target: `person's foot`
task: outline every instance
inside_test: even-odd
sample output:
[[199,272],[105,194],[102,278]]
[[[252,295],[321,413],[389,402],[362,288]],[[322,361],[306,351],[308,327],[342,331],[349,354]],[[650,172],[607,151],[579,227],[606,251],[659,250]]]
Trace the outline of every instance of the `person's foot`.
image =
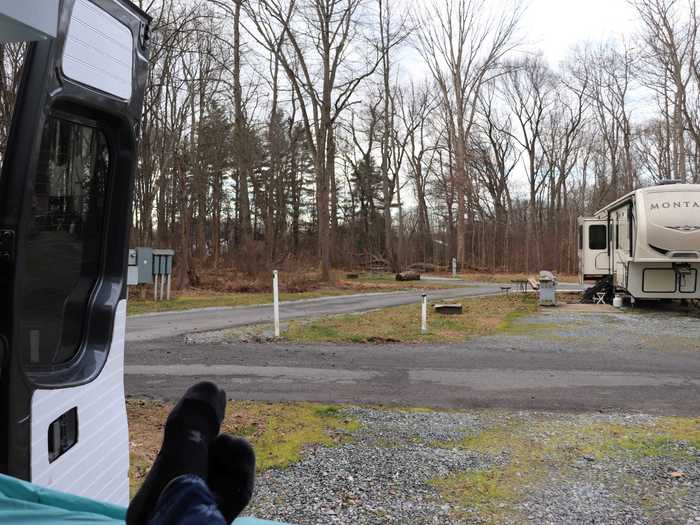
[[146,524],[164,487],[172,480],[184,474],[190,474],[198,476],[206,482],[208,477],[209,446],[217,436],[225,413],[226,403],[226,393],[212,382],[200,382],[189,388],[167,418],[161,449],[141,487],[130,503],[127,513],[127,525],[142,525]]
[[249,503],[253,493],[255,476],[255,456],[253,448],[246,440],[221,433],[209,447],[209,470],[208,485],[216,500],[217,504],[227,523],[232,523]]

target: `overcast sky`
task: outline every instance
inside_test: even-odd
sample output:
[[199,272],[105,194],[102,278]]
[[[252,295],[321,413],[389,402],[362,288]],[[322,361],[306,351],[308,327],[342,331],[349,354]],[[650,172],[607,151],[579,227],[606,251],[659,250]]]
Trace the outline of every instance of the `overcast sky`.
[[556,66],[567,54],[568,50],[577,44],[589,40],[595,42],[631,35],[636,24],[633,10],[626,0],[530,0],[525,16],[520,25],[521,31],[533,48],[542,50],[551,66]]

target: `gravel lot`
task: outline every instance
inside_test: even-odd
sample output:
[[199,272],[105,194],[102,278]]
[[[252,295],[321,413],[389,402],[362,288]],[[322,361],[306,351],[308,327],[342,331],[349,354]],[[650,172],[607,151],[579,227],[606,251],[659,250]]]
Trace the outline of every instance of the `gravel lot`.
[[573,304],[555,308],[541,310],[538,314],[524,318],[515,323],[509,333],[480,338],[479,342],[491,346],[516,348],[521,350],[549,348],[559,351],[594,350],[603,352],[633,350],[638,351],[700,351],[700,309],[692,308],[685,310],[665,310],[661,307],[653,308],[628,308],[617,310],[609,306]]
[[[580,414],[576,415],[527,412],[474,412],[394,411],[353,407],[345,409],[343,414],[362,423],[346,443],[332,448],[320,446],[307,448],[302,461],[284,470],[269,470],[259,476],[253,503],[247,512],[257,517],[285,521],[299,525],[336,523],[359,524],[407,523],[414,524],[478,523],[589,524],[700,524],[700,451],[684,440],[684,434],[673,434],[676,421],[641,415]],[[473,484],[474,491],[499,489],[484,493],[488,502],[485,506],[468,491],[466,499],[440,489],[435,481],[466,475],[464,484],[487,479],[486,485]],[[700,420],[683,420],[685,429],[697,447]],[[483,434],[489,436],[485,445],[492,448],[485,452],[482,445],[469,446]],[[497,486],[487,483],[496,478]],[[586,448],[590,440],[596,447]]]

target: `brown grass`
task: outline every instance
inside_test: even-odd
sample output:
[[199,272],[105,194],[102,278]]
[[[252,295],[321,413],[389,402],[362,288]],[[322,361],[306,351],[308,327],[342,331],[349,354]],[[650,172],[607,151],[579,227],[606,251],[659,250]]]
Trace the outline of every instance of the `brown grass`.
[[287,340],[309,343],[316,342],[347,342],[360,343],[375,342],[379,343],[394,342],[462,342],[473,336],[486,335],[502,330],[506,330],[516,319],[537,311],[535,295],[513,294],[496,296],[450,300],[451,303],[462,303],[464,312],[460,315],[443,315],[435,314],[431,304],[428,323],[429,332],[425,335],[420,333],[420,304],[416,304],[383,309],[365,313],[328,317],[310,321],[291,321],[288,329],[284,336]]
[[[530,274],[520,273],[515,273],[499,272],[495,273],[481,272],[468,272],[464,273],[460,273],[459,277],[466,280],[484,282],[508,283],[512,280],[526,280],[530,278],[537,280],[539,274],[535,273]],[[555,274],[559,282],[572,283],[578,283],[578,275]]]

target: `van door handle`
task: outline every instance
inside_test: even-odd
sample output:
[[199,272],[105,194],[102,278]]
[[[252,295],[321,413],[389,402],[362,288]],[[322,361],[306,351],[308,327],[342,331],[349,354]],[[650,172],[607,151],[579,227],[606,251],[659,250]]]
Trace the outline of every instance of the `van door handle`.
[[48,451],[49,463],[53,462],[74,446],[78,440],[78,418],[77,407],[74,407],[63,414],[55,420],[49,425],[47,438],[48,442]]

